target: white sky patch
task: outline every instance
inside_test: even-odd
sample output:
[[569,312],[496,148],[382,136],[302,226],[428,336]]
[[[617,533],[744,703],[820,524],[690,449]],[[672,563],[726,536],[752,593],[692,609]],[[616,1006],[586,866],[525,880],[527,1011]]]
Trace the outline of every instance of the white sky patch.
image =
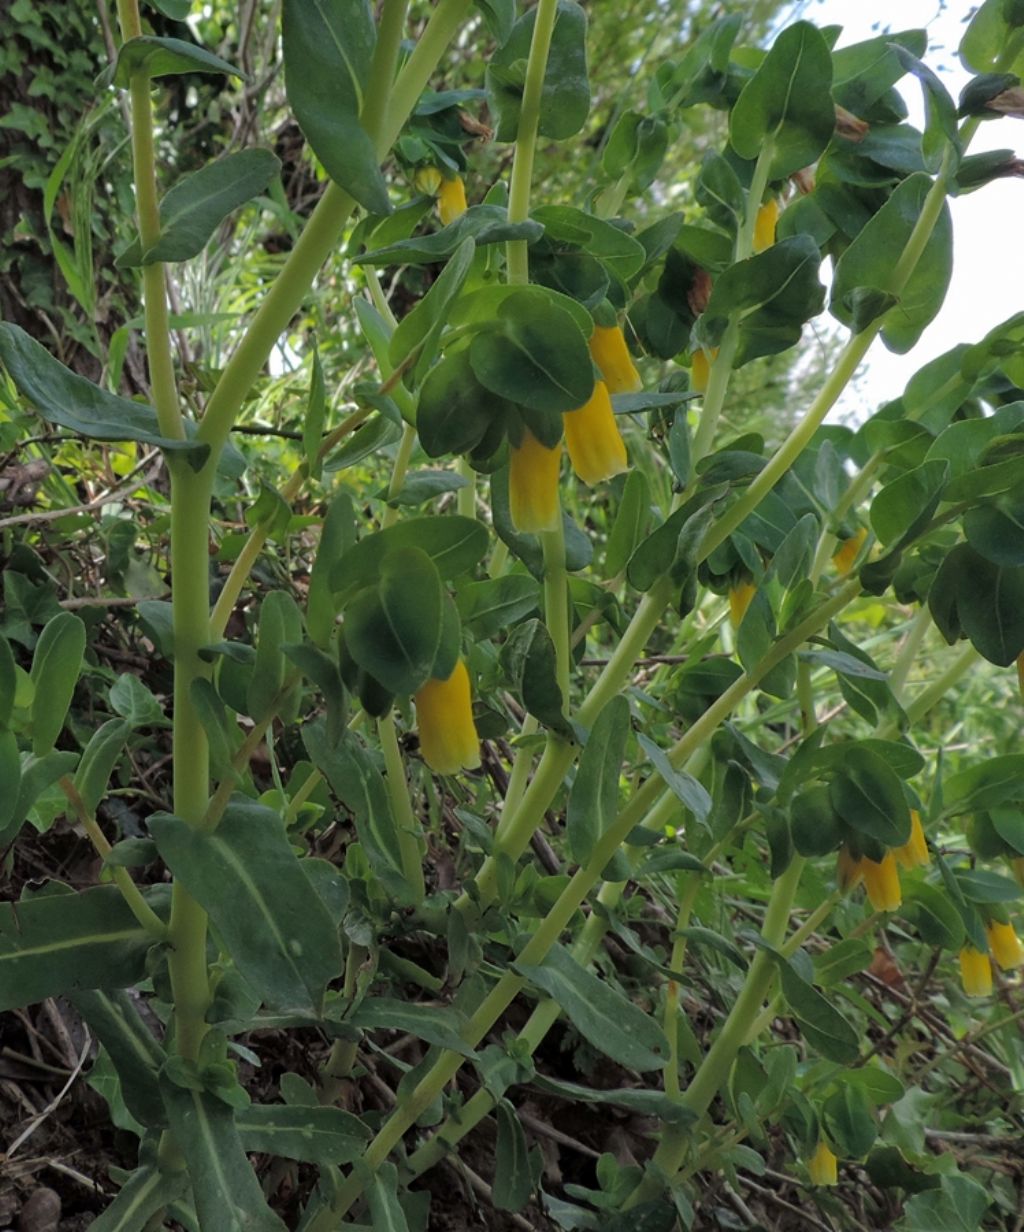
[[[973,343],[999,323],[1024,308],[1024,179],[1002,179],[950,202],[954,231],[954,267],[951,283],[941,311],[909,354],[898,357],[876,342],[853,384],[848,388],[830,419],[862,421],[883,403],[899,395],[910,377],[924,364],[962,341]],[[955,101],[972,74],[961,66],[956,52],[968,19],[976,5],[960,0],[819,0],[807,0],[794,6],[790,18],[803,17],[820,26],[840,25],[844,28],[836,46],[848,45],[888,32],[922,27],[928,31],[929,47],[924,60],[940,77]],[[1005,148],[1024,156],[1024,120],[1005,118],[982,122],[968,153]],[[920,128],[923,124],[923,105],[920,84],[909,76],[899,86],[910,110],[909,122]]]

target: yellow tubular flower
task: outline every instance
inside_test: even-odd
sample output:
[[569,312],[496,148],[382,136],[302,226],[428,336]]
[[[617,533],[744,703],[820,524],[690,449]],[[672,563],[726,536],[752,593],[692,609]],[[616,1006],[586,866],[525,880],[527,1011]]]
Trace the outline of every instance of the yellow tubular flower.
[[823,1139],[818,1142],[815,1152],[807,1159],[806,1164],[811,1183],[816,1186],[833,1186],[837,1184],[837,1158]]
[[888,850],[880,863],[865,857],[860,862],[867,894],[872,907],[877,911],[894,911],[901,905],[902,897],[897,863],[893,852]]
[[702,347],[692,354],[691,362],[690,383],[693,390],[702,394],[706,392],[708,385],[710,373],[710,365],[718,355],[718,349],[714,348],[708,353]]
[[992,956],[1002,970],[1011,970],[1024,964],[1024,950],[1012,924],[993,920],[986,924],[986,935]]
[[730,588],[728,595],[730,612],[730,619],[734,628],[738,628],[756,592],[756,588],[751,582],[742,582]]
[[445,179],[440,183],[438,198],[438,211],[441,222],[446,226],[453,222],[467,211],[467,202],[463,180],[458,175],[450,179]]
[[526,429],[520,445],[511,447],[509,489],[511,518],[516,529],[524,533],[535,533],[556,529],[560,516],[558,485],[562,443],[549,450]]
[[775,242],[776,227],[780,212],[777,200],[773,197],[767,202],[761,205],[756,216],[753,239],[753,253],[760,253],[772,246]]
[[911,834],[907,843],[898,848],[894,849],[894,854],[900,866],[908,870],[921,866],[927,866],[930,862],[930,856],[919,813],[911,809]]
[[414,695],[421,752],[428,766],[437,773],[448,775],[480,766],[479,741],[472,714],[470,681],[465,664],[461,657],[447,680],[430,680]]
[[853,536],[842,541],[832,557],[832,563],[841,575],[849,573],[867,537],[867,528],[860,528]]
[[436,196],[441,186],[443,178],[439,169],[434,166],[425,166],[418,169],[414,175],[414,184],[417,190],[429,196]]
[[992,991],[992,971],[989,956],[969,945],[960,950],[959,959],[962,982],[966,995],[972,997],[987,997]]
[[836,871],[836,877],[838,888],[844,893],[848,892],[857,886],[863,879],[863,872],[860,861],[854,857],[847,847],[843,846],[838,853]]
[[581,407],[563,415],[566,445],[575,473],[587,486],[593,486],[626,470],[628,466],[627,454],[612,407],[608,389],[604,381],[596,381],[591,398]]
[[590,352],[593,360],[599,369],[610,394],[639,392],[642,388],[642,381],[629,353],[622,329],[618,325],[610,326],[596,325],[589,341]]

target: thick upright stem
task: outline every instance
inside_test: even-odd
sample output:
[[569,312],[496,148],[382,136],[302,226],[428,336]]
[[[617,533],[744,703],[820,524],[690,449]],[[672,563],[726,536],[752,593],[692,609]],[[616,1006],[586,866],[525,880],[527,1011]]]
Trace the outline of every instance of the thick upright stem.
[[393,711],[378,720],[378,731],[387,773],[387,785],[396,826],[403,876],[413,889],[415,905],[421,903],[425,895],[422,851],[419,835],[420,828],[414,814],[403,762],[397,739]]

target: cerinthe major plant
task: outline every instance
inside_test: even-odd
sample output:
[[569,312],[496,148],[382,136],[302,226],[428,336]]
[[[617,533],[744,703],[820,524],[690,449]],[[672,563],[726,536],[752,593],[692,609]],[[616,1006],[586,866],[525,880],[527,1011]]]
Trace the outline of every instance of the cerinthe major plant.
[[[170,74],[235,74],[232,64],[194,43],[149,35],[138,0],[117,0],[120,47],[102,85],[127,100],[138,217],[121,265],[140,271],[151,399],[134,402],[72,373],[17,326],[0,324],[10,396],[81,437],[160,448],[170,482],[169,601],[139,606],[154,647],[174,665],[167,719],[140,682],[118,683],[93,736],[67,718],[90,653],[83,620],[68,610],[0,647],[0,841],[8,846],[53,784],[104,860],[104,884],[75,890],[54,880],[0,909],[0,1009],[66,995],[107,1052],[139,1136],[138,1165],[93,1227],[99,1232],[179,1226],[214,1232],[281,1228],[280,1165],[256,1175],[252,1155],[305,1164],[297,1228],[428,1228],[420,1178],[485,1123],[495,1160],[480,1188],[494,1207],[563,1228],[718,1227],[709,1195],[770,1160],[849,1228],[854,1214],[819,1193],[868,1168],[876,1219],[923,1230],[938,1209],[956,1209],[965,1228],[1002,1217],[1002,1197],[924,1149],[928,1112],[961,1063],[957,1032],[1004,1071],[1006,1123],[1018,1132],[1024,1056],[1011,997],[971,1014],[1024,960],[1014,927],[1024,858],[1024,753],[943,761],[932,715],[982,660],[1007,669],[1024,654],[1024,313],[926,365],[901,396],[855,430],[825,421],[873,345],[909,352],[942,305],[954,257],[948,198],[1008,173],[1012,158],[967,152],[980,123],[1014,113],[1024,59],[1024,8],[1014,0],[986,0],[967,27],[960,55],[974,76],[958,105],[924,62],[925,35],[913,30],[846,47],[805,20],[786,26],[765,51],[745,44],[740,14],[719,16],[674,60],[651,67],[645,111],[621,108],[572,204],[550,200],[534,172],[540,146],[578,142],[589,121],[586,13],[572,0],[437,2],[411,44],[408,0],[283,1],[280,32],[288,104],[327,180],[322,195],[200,407],[184,396],[167,292],[167,266],[199,258],[232,213],[264,198],[281,166],[269,149],[243,148],[166,184],[154,131],[153,84]],[[373,369],[338,422],[318,351],[298,357],[309,382],[296,468],[264,499],[220,589],[211,593],[212,519],[246,462],[229,439],[280,338],[343,240],[359,295],[332,308],[356,315]],[[755,433],[729,436],[737,371],[793,349],[827,306],[843,339],[834,363],[776,448]],[[527,1091],[644,1116],[628,1163],[602,1153],[591,1188],[545,1175],[518,1111]],[[145,857],[167,880],[133,876],[139,843],[109,841],[103,803],[112,774],[141,728],[170,722],[174,798],[148,818]],[[486,97],[497,143],[512,147],[507,178],[484,186],[473,168],[480,126],[458,121],[481,93],[429,89],[453,43],[487,43]],[[693,108],[728,119],[678,210],[660,208],[659,166]],[[253,572],[268,541],[287,541],[296,502],[318,509],[319,540],[303,591],[258,589]],[[283,1030],[321,1041],[316,1071],[282,1076],[277,1101],[256,1101],[238,1069]],[[871,940],[909,963],[931,946],[932,962],[902,1017],[873,976]],[[607,1066],[613,1082],[569,1082],[535,1054],[555,1026]],[[913,1055],[918,1003],[959,957],[963,988],[946,980],[944,1044],[922,1061]],[[377,270],[429,270],[429,289],[398,319]],[[382,488],[343,468],[369,438],[388,465]],[[895,85],[911,73],[925,90],[926,130],[911,128]],[[370,1066],[387,1108],[352,1100]],[[396,1031],[410,1037],[411,1063],[381,1047]],[[264,791],[253,758],[271,749],[274,784]],[[313,854],[329,826],[346,841]]]

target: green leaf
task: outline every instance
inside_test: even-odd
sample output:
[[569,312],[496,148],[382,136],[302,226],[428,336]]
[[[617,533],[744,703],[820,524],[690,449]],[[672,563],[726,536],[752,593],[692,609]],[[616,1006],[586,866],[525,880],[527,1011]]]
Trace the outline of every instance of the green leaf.
[[469,480],[454,471],[439,469],[422,469],[409,472],[399,491],[392,497],[388,498],[388,504],[395,508],[419,506],[450,492],[457,491],[469,486]]
[[[583,127],[590,109],[590,92],[587,78],[586,41],[587,20],[583,9],[571,0],[559,0],[541,95],[538,131],[541,136],[562,140],[572,136]],[[496,119],[496,140],[503,142],[515,141],[518,133],[526,69],[536,18],[536,9],[531,9],[514,24],[507,40],[488,60],[485,81]]]
[[947,896],[934,886],[924,882],[908,881],[903,888],[903,903],[899,913],[916,928],[922,940],[929,945],[939,946],[954,951],[960,949],[964,939],[964,927],[960,914]]
[[355,542],[355,513],[351,495],[342,487],[332,498],[322,527],[316,555],[310,576],[306,615],[308,632],[312,641],[323,650],[329,645],[334,626],[337,609],[333,597],[330,577],[333,565],[353,547]]
[[968,544],[960,544],[948,554],[933,582],[929,594],[929,605],[940,628],[948,640],[955,640],[961,629],[982,656],[998,666],[1010,666],[1024,650],[1024,568],[1009,568],[996,565],[979,554]]
[[586,339],[571,315],[544,291],[535,288],[518,291],[502,299],[491,327],[475,335],[469,347],[470,362],[477,380],[490,392],[522,406],[542,413],[555,414],[580,408],[591,397],[594,387],[593,367]]
[[830,1140],[837,1148],[839,1155],[844,1158],[860,1159],[867,1155],[875,1141],[877,1133],[871,1102],[861,1086],[845,1083],[829,1096],[822,1108],[824,1124]]
[[287,1012],[319,1014],[327,983],[339,973],[341,964],[336,927],[321,900],[310,892],[310,883],[287,837],[279,814],[254,802],[239,799],[229,805],[215,833],[201,833],[177,817],[162,813],[149,818],[149,829],[166,864],[194,898],[208,911],[225,947],[245,979],[271,1007]]
[[540,585],[533,577],[522,574],[508,574],[499,578],[467,583],[459,587],[456,597],[456,604],[463,626],[477,638],[486,639],[516,625],[540,605]]
[[312,353],[310,387],[302,429],[302,444],[310,479],[317,481],[321,478],[322,464],[320,453],[326,416],[326,390],[323,369],[315,339],[312,343]]
[[[65,751],[52,751],[39,758],[30,755],[22,764],[15,806],[10,816],[7,830],[0,835],[0,839],[7,842],[25,820],[37,800],[64,775],[73,772],[78,760],[77,754]],[[12,773],[11,780],[12,789],[15,779]],[[7,747],[10,756],[10,743]]]
[[698,821],[705,822],[710,814],[712,806],[711,797],[701,783],[687,772],[673,767],[666,753],[652,740],[642,732],[638,732],[638,741],[658,774],[684,807],[690,810]]
[[534,1183],[525,1133],[514,1108],[508,1100],[502,1099],[497,1106],[497,1137],[495,1157],[495,1171],[492,1193],[493,1204],[497,1210],[516,1211],[521,1210],[531,1198],[534,1190]]
[[302,620],[300,611],[289,591],[275,590],[265,596],[260,606],[256,655],[247,691],[248,714],[258,723],[280,709],[287,671],[287,664],[281,648],[283,644],[300,642],[302,638]]
[[100,83],[127,89],[133,76],[141,74],[150,79],[166,76],[194,73],[221,74],[243,78],[243,74],[231,64],[196,44],[177,39],[152,36],[140,36],[122,43],[114,65],[100,76]]
[[159,1072],[167,1056],[143,1021],[129,994],[123,991],[82,990],[70,994],[69,998],[109,1055],[117,1071],[125,1104],[133,1117],[148,1128],[160,1128],[166,1125],[166,1114],[159,1088]]
[[419,547],[399,547],[383,556],[380,566],[380,579],[376,589],[366,589],[347,606],[345,616],[345,640],[354,661],[392,693],[412,694],[430,679],[441,641],[443,590],[438,572],[429,556]]
[[133,1171],[112,1202],[89,1226],[97,1232],[142,1232],[154,1217],[172,1203],[185,1196],[189,1188],[189,1179],[186,1172],[165,1172],[153,1166],[145,1165]]
[[939,171],[948,144],[956,154],[958,162],[962,146],[958,129],[957,106],[937,75],[910,51],[897,45],[894,49],[903,67],[920,81],[924,97],[926,122],[922,146],[926,169],[932,172]]
[[194,470],[200,469],[208,456],[209,446],[185,440],[173,440],[161,435],[155,409],[150,406],[108,393],[83,377],[72,372],[17,326],[0,321],[0,356],[18,390],[46,420],[91,439],[107,441],[136,441],[184,454]]
[[909,840],[911,825],[908,803],[898,776],[880,754],[862,745],[851,745],[845,751],[839,772],[832,780],[829,790],[830,798],[835,811],[851,826],[889,848],[898,847]]
[[363,0],[283,0],[282,27],[286,88],[289,102],[307,141],[331,178],[372,214],[387,215],[392,208],[374,144],[360,122],[376,37],[370,5]]
[[809,1043],[827,1059],[844,1063],[852,1062],[859,1054],[859,1036],[846,1020],[820,992],[798,974],[792,964],[778,955],[772,954],[779,968],[783,994],[803,1034]]
[[480,383],[473,369],[469,350],[464,348],[449,354],[430,370],[421,387],[417,411],[416,425],[424,451],[431,457],[468,453],[483,441],[493,423],[509,414],[511,407],[504,399],[496,398]]
[[986,759],[971,767],[946,779],[943,784],[943,794],[946,810],[952,815],[994,808],[1009,800],[1024,799],[1024,754],[1009,754]]
[[64,888],[21,901],[0,904],[0,1012],[21,1007],[51,997],[83,989],[127,987],[137,982],[143,975],[146,953],[153,939],[142,929],[114,886],[103,886],[75,893]]
[[389,361],[396,368],[419,347],[420,352],[413,371],[415,382],[420,381],[433,361],[442,332],[447,323],[448,309],[461,290],[469,273],[476,250],[474,238],[467,236],[459,245],[425,296],[399,323],[391,337],[389,348]]
[[89,814],[94,814],[99,803],[105,793],[110,776],[126,744],[133,726],[124,719],[112,719],[105,723],[93,734],[84,750],[75,775],[74,784]]
[[161,1088],[174,1136],[184,1153],[201,1228],[227,1232],[285,1232],[285,1224],[269,1209],[259,1183],[246,1156],[231,1108],[214,1095],[178,1086],[165,1077],[161,1081]]
[[662,1068],[669,1053],[668,1044],[658,1024],[623,995],[616,987],[583,968],[561,945],[555,944],[541,965],[515,965],[524,977],[551,997],[564,1011],[577,1030],[596,1048],[620,1064],[639,1071]]
[[500,651],[500,660],[506,674],[519,694],[527,711],[554,730],[566,733],[570,731],[563,712],[564,703],[556,675],[556,659],[554,645],[544,624],[539,619],[531,619],[513,628]]
[[596,719],[583,749],[567,804],[566,831],[573,859],[580,865],[585,864],[597,843],[614,822],[618,813],[620,773],[630,726],[629,704],[625,696],[619,695],[609,700]]
[[0,781],[4,786],[4,790],[0,797],[0,847],[6,846],[9,840],[8,831],[9,826],[15,834],[26,817],[17,815],[21,785],[22,767],[17,738],[13,732],[8,730],[0,730]]
[[[649,481],[642,470],[632,469],[627,475],[616,514],[609,533],[604,563],[603,576],[609,579],[619,576],[625,569],[630,558],[642,540],[650,520],[651,495]],[[685,434],[685,412],[676,415],[672,430],[674,436],[676,432],[676,423],[683,422]],[[683,484],[686,480],[677,474]]]
[[396,1165],[385,1162],[368,1174],[365,1185],[367,1201],[372,1221],[372,1232],[409,1232],[409,1226],[398,1196],[398,1175]]
[[882,545],[896,551],[913,541],[931,519],[940,501],[949,473],[949,465],[941,461],[928,461],[911,470],[906,471],[884,487],[872,500],[870,514],[872,527]]
[[31,710],[33,756],[41,757],[52,749],[61,732],[78,680],[85,648],[86,634],[84,623],[74,613],[62,612],[48,621],[40,634],[34,652],[30,675],[34,688]]
[[619,118],[606,144],[602,157],[602,167],[610,179],[617,180],[629,171],[631,190],[639,192],[650,186],[656,177],[668,148],[668,130],[664,120],[658,116],[647,116],[632,110],[626,110]]
[[940,1177],[940,1187],[916,1194],[909,1198],[904,1209],[904,1216],[896,1226],[897,1232],[975,1232],[983,1226],[983,1218],[990,1205],[989,1195],[980,1184],[966,1176],[955,1174]]
[[610,269],[624,283],[638,273],[645,263],[646,254],[642,244],[619,227],[583,210],[573,206],[538,206],[530,216],[543,225],[545,240],[568,243],[585,251]]
[[244,1151],[264,1153],[326,1167],[350,1163],[360,1156],[371,1136],[369,1129],[355,1115],[334,1107],[283,1105],[263,1105],[254,1103],[236,1113],[235,1123]]
[[[896,290],[894,273],[933,183],[928,175],[919,172],[902,181],[882,207],[861,230],[837,262],[829,308],[839,321],[858,330],[865,328],[871,319],[860,319],[854,327],[854,310],[858,293],[879,293],[882,320],[881,337],[888,349],[902,355],[911,349],[942,306],[952,270],[952,226],[948,206],[944,205],[922,255],[904,289]],[[887,307],[883,301],[896,297],[895,306]]]
[[6,730],[10,723],[15,703],[15,698],[17,687],[17,674],[15,661],[8,640],[0,634],[0,730]]
[[907,71],[899,60],[896,47],[905,47],[917,56],[924,55],[927,45],[927,31],[916,29],[893,34],[885,34],[833,51],[833,96],[835,101],[859,117],[866,118],[873,107]]
[[518,240],[534,243],[543,235],[543,228],[538,222],[530,220],[514,223],[509,223],[506,208],[495,204],[472,205],[459,218],[440,230],[425,236],[415,236],[366,252],[355,259],[358,264],[384,265],[401,263],[415,265],[433,264],[451,257],[468,238],[472,238],[478,247]]
[[464,1041],[463,1034],[468,1020],[455,1007],[429,1006],[381,997],[365,998],[346,1020],[348,1025],[365,1030],[384,1029],[410,1033],[430,1043],[468,1057],[475,1056],[472,1048]]
[[994,565],[1012,568],[1024,566],[1024,503],[1012,496],[989,504],[978,506],[967,511],[964,518],[964,530],[968,541],[974,550]]
[[160,703],[149,688],[135,675],[128,673],[122,673],[110,688],[108,699],[115,712],[127,720],[133,728],[163,726],[168,724]]
[[986,0],[975,10],[959,47],[959,56],[964,66],[978,73],[1001,71],[1012,72],[1019,76],[1024,75],[1024,47],[1018,47],[1016,55],[1010,63],[1006,63],[1004,58],[1012,31],[1006,19],[1002,0]]
[[799,341],[804,323],[822,310],[825,291],[819,276],[821,257],[817,245],[808,235],[798,235],[778,242],[763,252],[732,265],[716,281],[700,325],[709,345],[718,346],[731,317],[738,323],[740,340],[736,363],[740,366],[757,357],[775,354],[788,349]]
[[411,890],[404,878],[396,825],[383,776],[365,748],[350,733],[338,742],[328,741],[323,721],[305,724],[302,731],[303,741],[311,760],[325,775],[333,791],[354,816],[357,834],[371,866],[390,893],[400,901],[409,901]]
[[740,157],[756,159],[764,146],[769,146],[772,152],[769,180],[780,179],[814,163],[831,140],[835,122],[831,93],[832,63],[829,47],[820,31],[808,22],[799,21],[786,28],[778,37],[753,76],[746,83],[730,114],[730,142]]
[[118,268],[161,262],[181,262],[196,256],[202,251],[224,218],[264,190],[280,169],[280,161],[270,150],[251,149],[223,156],[179,181],[159,203],[160,234],[155,244],[144,252],[138,239],[115,262]]
[[487,529],[477,520],[459,516],[433,517],[427,516],[408,520],[363,538],[334,562],[330,575],[331,584],[339,607],[360,589],[377,581],[380,575],[380,563],[386,554],[399,548],[410,546],[420,548],[430,557],[443,580],[453,578],[470,569],[481,559],[488,547]]

